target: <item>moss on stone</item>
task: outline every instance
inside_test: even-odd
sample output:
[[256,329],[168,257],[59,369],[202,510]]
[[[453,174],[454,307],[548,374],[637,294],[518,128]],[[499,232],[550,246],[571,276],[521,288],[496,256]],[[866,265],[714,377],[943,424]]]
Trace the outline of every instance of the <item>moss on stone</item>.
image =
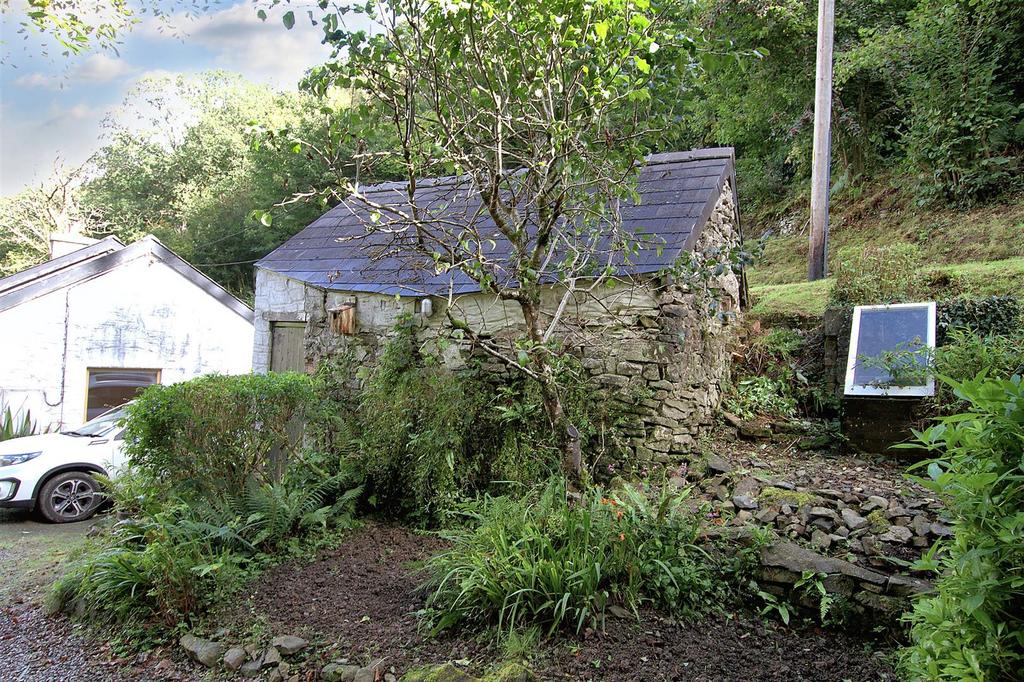
[[882,533],[886,531],[890,525],[887,520],[886,511],[881,509],[876,509],[868,514],[865,518],[872,532],[876,533]]
[[809,493],[787,490],[777,487],[769,486],[762,489],[760,493],[757,497],[760,504],[763,506],[774,504],[788,504],[795,507],[801,507],[807,505],[812,505],[821,501],[820,497]]
[[479,682],[533,682],[537,679],[532,670],[520,662],[510,661],[485,675]]
[[402,678],[402,682],[478,682],[478,679],[449,663],[439,665],[430,665],[418,666],[409,670]]

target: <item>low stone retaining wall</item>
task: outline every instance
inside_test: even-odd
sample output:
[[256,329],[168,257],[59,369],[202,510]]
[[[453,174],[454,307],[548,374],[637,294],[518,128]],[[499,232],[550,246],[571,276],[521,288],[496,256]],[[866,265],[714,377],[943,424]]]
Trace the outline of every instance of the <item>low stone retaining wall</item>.
[[760,553],[762,589],[771,593],[787,597],[792,601],[813,609],[814,604],[804,602],[808,596],[794,593],[794,588],[806,572],[820,576],[827,593],[846,598],[847,607],[857,616],[883,617],[891,621],[908,609],[911,597],[932,592],[934,587],[927,581],[899,574],[888,575],[839,559],[823,556],[791,542],[779,542],[763,549]]

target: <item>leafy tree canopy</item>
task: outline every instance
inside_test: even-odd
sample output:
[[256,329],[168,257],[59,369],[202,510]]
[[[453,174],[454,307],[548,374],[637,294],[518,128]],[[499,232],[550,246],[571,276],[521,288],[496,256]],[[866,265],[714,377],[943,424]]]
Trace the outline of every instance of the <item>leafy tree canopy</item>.
[[94,158],[94,176],[82,188],[82,202],[102,217],[108,231],[130,241],[151,233],[213,278],[244,296],[251,294],[254,262],[298,231],[325,209],[320,190],[337,181],[336,173],[354,174],[354,140],[334,145],[329,157],[313,153],[290,153],[296,138],[315,143],[331,136],[331,120],[324,112],[348,107],[348,98],[334,91],[323,100],[295,93],[281,93],[227,73],[211,72],[195,77],[160,77],[143,82],[125,103],[125,110],[108,129],[109,141]]

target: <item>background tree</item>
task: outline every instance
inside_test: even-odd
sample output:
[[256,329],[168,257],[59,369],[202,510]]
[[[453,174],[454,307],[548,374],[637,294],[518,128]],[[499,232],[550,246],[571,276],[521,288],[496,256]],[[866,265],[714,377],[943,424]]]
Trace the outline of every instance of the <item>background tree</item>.
[[[382,27],[372,35],[343,29],[343,11],[323,17],[326,38],[336,47],[334,60],[310,74],[309,87],[322,96],[331,86],[355,87],[391,125],[398,146],[380,153],[400,163],[407,188],[404,206],[384,205],[363,194],[358,183],[342,181],[333,190],[337,196],[350,195],[371,209],[365,235],[385,238],[391,246],[380,251],[380,256],[419,254],[409,264],[438,273],[461,271],[484,291],[521,309],[526,331],[508,347],[484,339],[448,306],[450,324],[511,368],[538,382],[554,436],[563,444],[565,469],[578,475],[581,463],[572,425],[567,422],[557,375],[560,347],[553,335],[569,303],[608,282],[636,247],[637,238],[620,230],[619,202],[634,196],[634,181],[650,140],[672,122],[661,105],[680,96],[680,80],[694,66],[699,44],[677,20],[678,3],[643,0],[559,0],[515,1],[382,0],[368,3],[367,9]],[[498,232],[482,230],[480,220],[447,220],[417,192],[421,179],[442,174],[460,176],[458,192],[480,194],[483,212]],[[543,292],[551,286],[562,295],[554,311],[542,307]]]
[[[125,109],[109,127],[109,141],[95,156],[93,178],[83,186],[82,201],[103,218],[113,232],[128,242],[150,232],[211,277],[243,296],[252,296],[253,263],[313,220],[326,206],[321,190],[336,181],[337,173],[354,175],[354,142],[340,140],[326,156],[309,150],[326,148],[321,142],[330,137],[332,122],[322,109],[346,110],[347,98],[331,92],[323,102],[307,95],[279,92],[228,73],[213,72],[194,77],[166,77],[147,80],[127,99]],[[305,153],[295,154],[278,142],[292,138],[310,141]],[[270,211],[255,217],[253,211],[269,207]]]
[[[1020,188],[1020,163],[1024,141],[1024,18],[1022,4],[1008,0],[849,0],[836,6],[832,143],[834,192],[858,183],[869,183],[886,173],[912,176],[916,183],[901,183],[922,200],[967,204]],[[676,147],[728,145],[736,147],[746,210],[778,205],[803,192],[809,175],[817,1],[812,0],[698,0],[683,7],[681,13],[710,34],[731,41],[736,49],[758,57],[741,59],[707,58],[688,84],[692,96],[679,100],[679,124],[675,129]]]
[[58,166],[49,179],[39,185],[30,187],[14,195],[0,198],[0,276],[7,276],[49,259],[50,236],[54,233],[73,233],[89,236],[99,232],[102,227],[97,217],[82,206],[79,195],[82,167],[68,170]]

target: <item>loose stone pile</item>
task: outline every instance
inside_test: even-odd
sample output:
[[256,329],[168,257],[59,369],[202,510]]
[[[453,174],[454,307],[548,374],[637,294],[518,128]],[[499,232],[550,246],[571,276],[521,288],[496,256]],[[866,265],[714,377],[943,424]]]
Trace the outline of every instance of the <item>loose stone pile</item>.
[[929,582],[907,574],[906,563],[920,557],[936,541],[953,533],[943,519],[943,504],[903,476],[904,464],[888,460],[867,461],[829,453],[795,452],[791,444],[734,441],[726,445],[713,443],[712,450],[730,453],[730,459],[711,453],[691,467],[683,464],[670,481],[677,486],[695,485],[693,508],[706,510],[708,536],[747,539],[754,528],[769,529],[780,539],[762,552],[760,582],[766,591],[801,601],[792,589],[809,571],[820,578],[829,593],[847,598],[854,612],[896,615],[906,608],[907,597],[932,590]]
[[[310,678],[309,663],[293,665],[284,659],[302,652],[310,645],[305,639],[288,635],[275,637],[267,647],[255,646],[232,646],[225,642],[227,632],[219,631],[209,640],[190,633],[182,636],[178,642],[191,659],[209,668],[245,678],[259,678],[274,682],[299,682]],[[508,661],[481,678],[474,677],[451,663],[418,666],[405,672],[400,678],[393,667],[388,668],[382,659],[366,665],[353,664],[347,659],[338,659],[321,667],[317,678],[323,682],[534,682],[537,678],[529,668],[519,662]]]
[[774,528],[780,535],[798,541],[805,541],[821,552],[855,555],[851,560],[879,567],[890,565],[887,555],[901,558],[920,553],[937,539],[951,535],[951,529],[940,520],[941,504],[933,499],[905,499],[900,496],[885,497],[860,491],[845,492],[832,489],[817,489],[798,486],[786,480],[769,480],[747,475],[732,483],[727,475],[719,474],[704,481],[701,486],[711,499],[716,514],[731,513],[730,525],[756,525]]
[[[283,659],[299,653],[308,646],[308,641],[299,637],[288,635],[276,637],[265,647],[253,645],[245,646],[232,646],[222,640],[226,637],[227,632],[219,631],[210,640],[186,633],[179,640],[180,645],[192,659],[209,668],[233,672],[243,677],[252,678],[265,674],[270,682],[297,682],[303,677],[292,669],[292,664]],[[362,678],[368,682],[373,682],[375,677]]]

